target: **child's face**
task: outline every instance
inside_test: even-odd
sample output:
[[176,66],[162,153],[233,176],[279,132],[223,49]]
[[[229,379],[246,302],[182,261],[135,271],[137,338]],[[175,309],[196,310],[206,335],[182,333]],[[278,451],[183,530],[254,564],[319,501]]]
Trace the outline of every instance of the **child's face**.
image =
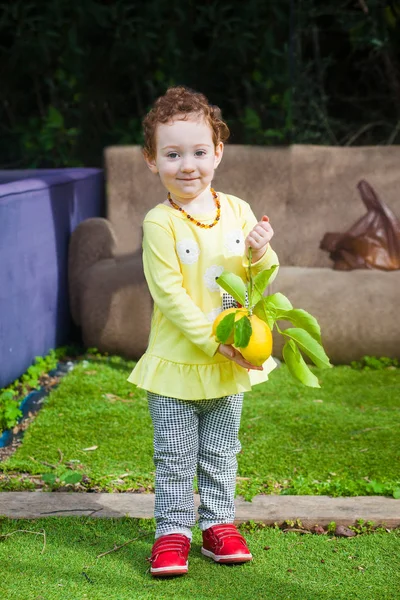
[[147,164],[153,173],[158,173],[163,184],[175,199],[189,201],[199,196],[211,183],[215,170],[222,158],[223,144],[214,145],[211,128],[204,118],[194,114],[185,120],[181,120],[177,117],[165,124],[159,123],[156,130],[156,155],[154,159],[146,159]]

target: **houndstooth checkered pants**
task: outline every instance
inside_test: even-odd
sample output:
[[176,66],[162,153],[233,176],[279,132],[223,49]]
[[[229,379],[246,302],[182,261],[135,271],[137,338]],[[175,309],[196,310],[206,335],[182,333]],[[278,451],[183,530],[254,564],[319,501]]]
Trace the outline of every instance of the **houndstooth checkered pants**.
[[190,401],[171,398],[148,392],[148,403],[154,429],[154,462],[156,467],[155,490],[155,502],[156,538],[169,533],[182,533],[191,538],[191,528],[195,523],[195,512],[193,492],[193,482],[196,472],[201,503],[198,510],[199,516],[199,526],[202,531],[216,524],[233,522],[235,513],[234,498],[237,468],[236,454],[242,449],[238,435],[244,393],[214,399]]

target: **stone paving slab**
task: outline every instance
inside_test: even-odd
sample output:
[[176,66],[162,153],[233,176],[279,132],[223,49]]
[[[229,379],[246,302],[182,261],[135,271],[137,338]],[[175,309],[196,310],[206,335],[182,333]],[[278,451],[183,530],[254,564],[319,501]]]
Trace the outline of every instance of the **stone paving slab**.
[[[294,496],[260,495],[253,498],[252,502],[248,502],[239,497],[235,499],[236,509],[236,523],[252,520],[272,525],[276,523],[281,525],[287,520],[301,520],[304,527],[311,527],[316,524],[323,526],[335,521],[339,525],[353,525],[359,518],[392,528],[400,526],[400,500],[379,496],[351,497],[334,498],[326,496]],[[12,518],[41,518],[51,516],[129,517],[142,518],[152,518],[154,508],[154,494],[112,493],[79,493],[34,491],[36,492],[0,492],[0,514]],[[199,506],[199,496],[195,494],[195,506]]]

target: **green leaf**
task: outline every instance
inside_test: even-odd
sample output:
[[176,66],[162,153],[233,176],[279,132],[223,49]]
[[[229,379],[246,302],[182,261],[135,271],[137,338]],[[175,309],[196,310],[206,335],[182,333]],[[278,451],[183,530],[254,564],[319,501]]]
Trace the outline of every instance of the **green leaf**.
[[63,127],[64,125],[64,120],[63,116],[58,109],[51,105],[50,105],[48,113],[48,123],[50,127],[53,127],[59,129]]
[[216,329],[216,337],[218,341],[224,344],[226,343],[228,339],[231,335],[233,331],[235,319],[235,312],[232,312],[224,317],[218,325]]
[[266,298],[261,298],[258,303],[254,306],[253,310],[253,314],[254,314],[266,323],[272,331],[276,318],[276,313],[275,308],[271,306],[267,307],[267,303],[265,302]]
[[318,379],[310,370],[308,366],[305,362],[298,348],[293,340],[288,340],[285,344],[282,351],[283,357],[291,375],[305,385],[309,387],[319,388],[320,386]]
[[4,418],[5,424],[7,428],[11,428],[23,414],[14,400],[12,403],[5,405],[4,412]]
[[216,282],[238,302],[243,306],[245,306],[245,300],[246,288],[245,284],[242,279],[238,276],[228,271],[224,271],[220,276],[216,278]]
[[314,339],[307,331],[297,328],[290,328],[283,331],[281,334],[292,339],[296,342],[302,351],[313,361],[315,365],[321,368],[325,368],[332,367],[326,354],[321,344]]
[[276,293],[265,297],[266,303],[267,301],[267,306],[271,306],[279,310],[285,311],[294,309],[287,297],[280,293]]
[[320,328],[317,319],[303,309],[292,309],[290,310],[278,310],[276,318],[278,320],[286,320],[291,321],[295,328],[301,328],[305,330],[317,341],[321,344],[321,333]]
[[234,343],[235,347],[246,347],[249,343],[252,331],[252,328],[250,320],[246,315],[235,322],[234,333]]
[[396,488],[393,492],[393,498],[396,499],[400,499],[400,488]]
[[12,390],[5,390],[2,392],[0,392],[0,401],[2,404],[12,400],[16,394],[16,392]]
[[381,483],[374,480],[372,480],[366,487],[368,491],[372,491],[375,494],[383,494],[385,490],[384,485]]
[[54,484],[56,480],[56,475],[53,473],[46,473],[41,475],[42,480],[46,483],[50,484]]
[[376,47],[380,49],[384,46],[384,41],[381,40],[377,38],[372,38],[371,40],[371,44]]
[[71,472],[69,473],[65,473],[60,477],[60,481],[64,481],[63,482],[68,484],[69,483],[73,484],[77,483],[82,480],[82,474],[75,472]]
[[253,109],[249,107],[245,107],[244,114],[241,120],[248,129],[258,131],[261,129],[261,121],[259,116],[257,112]]
[[256,305],[263,296],[264,292],[267,287],[272,276],[278,267],[278,265],[274,265],[270,268],[262,271],[255,276],[253,284],[254,289],[253,293],[252,302],[252,306]]

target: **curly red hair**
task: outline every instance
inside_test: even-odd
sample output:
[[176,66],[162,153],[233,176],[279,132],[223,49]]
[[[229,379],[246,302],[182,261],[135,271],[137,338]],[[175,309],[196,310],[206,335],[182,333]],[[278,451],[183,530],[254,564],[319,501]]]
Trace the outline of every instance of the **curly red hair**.
[[168,89],[165,94],[157,99],[152,108],[143,120],[144,142],[144,154],[149,158],[154,158],[156,154],[156,142],[155,138],[156,128],[159,123],[166,123],[178,115],[184,115],[183,120],[187,119],[190,114],[195,114],[203,117],[211,127],[214,146],[221,142],[225,142],[228,138],[230,134],[228,126],[222,119],[221,111],[219,107],[210,105],[206,96],[189,88],[182,86],[176,86]]

